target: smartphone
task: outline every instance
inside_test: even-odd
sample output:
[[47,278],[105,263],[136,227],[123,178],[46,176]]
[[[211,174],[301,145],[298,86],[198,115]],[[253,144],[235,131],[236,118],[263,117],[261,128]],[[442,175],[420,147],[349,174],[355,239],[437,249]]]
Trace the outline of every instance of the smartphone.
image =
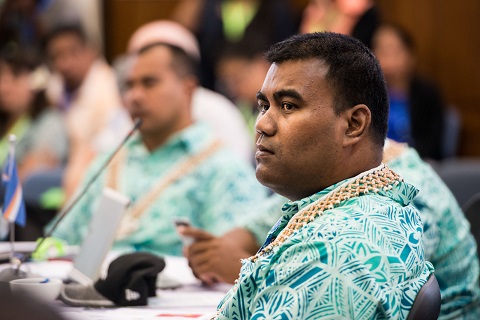
[[[191,225],[189,218],[185,217],[174,217],[173,219],[173,223],[174,223],[176,227],[190,227]],[[195,242],[194,238],[181,235],[180,235],[184,247],[189,246]]]
[[185,227],[189,227],[191,226],[191,222],[190,222],[189,218],[185,217],[175,217],[174,216],[173,221],[176,227],[184,226]]

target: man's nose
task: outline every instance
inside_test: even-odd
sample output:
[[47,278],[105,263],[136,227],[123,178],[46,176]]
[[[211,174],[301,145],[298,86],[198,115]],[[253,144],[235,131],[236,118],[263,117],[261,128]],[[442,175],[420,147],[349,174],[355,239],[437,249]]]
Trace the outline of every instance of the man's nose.
[[257,140],[260,135],[270,136],[272,136],[276,133],[277,127],[277,125],[274,113],[272,109],[271,108],[262,114],[262,113],[259,114],[256,121],[255,128],[257,136]]
[[138,87],[134,86],[125,90],[124,97],[125,102],[130,106],[137,104],[141,101],[141,91]]

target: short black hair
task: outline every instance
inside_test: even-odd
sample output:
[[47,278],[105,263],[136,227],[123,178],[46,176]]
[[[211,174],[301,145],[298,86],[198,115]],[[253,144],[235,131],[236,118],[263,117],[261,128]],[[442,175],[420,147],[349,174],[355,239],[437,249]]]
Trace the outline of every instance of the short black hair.
[[189,55],[186,51],[179,47],[168,43],[162,42],[154,42],[141,47],[136,53],[137,55],[141,55],[147,52],[156,47],[160,46],[165,47],[171,51],[172,55],[172,69],[180,76],[193,76],[198,77],[198,64],[196,59]]
[[337,114],[358,104],[365,104],[370,109],[372,116],[372,128],[374,141],[383,146],[388,129],[388,122],[389,108],[388,93],[384,77],[377,59],[367,47],[359,41],[349,36],[330,32],[321,32],[295,35],[270,47],[265,56],[269,62],[279,64],[286,61],[297,60],[318,59],[327,64],[328,68],[326,79],[333,91],[335,108]]
[[8,65],[12,69],[13,73],[17,75],[24,72],[28,73],[33,71],[43,63],[39,52],[33,48],[23,46],[16,44],[18,43],[10,42],[3,46],[0,50],[0,61]]
[[61,36],[69,34],[74,36],[84,45],[88,44],[89,40],[87,35],[84,29],[80,23],[68,23],[64,24],[59,24],[54,26],[44,37],[42,43],[44,50],[46,50],[48,46],[52,41]]
[[[0,67],[4,68],[5,67],[9,68],[16,77],[22,74],[28,74],[34,71],[44,63],[39,52],[33,48],[19,45],[13,42],[9,42],[0,49]],[[41,115],[44,110],[48,109],[49,105],[45,90],[41,89],[42,90],[36,90],[28,110],[30,117],[35,120]],[[5,111],[0,110],[0,136],[4,135],[8,129],[8,123],[14,116]]]

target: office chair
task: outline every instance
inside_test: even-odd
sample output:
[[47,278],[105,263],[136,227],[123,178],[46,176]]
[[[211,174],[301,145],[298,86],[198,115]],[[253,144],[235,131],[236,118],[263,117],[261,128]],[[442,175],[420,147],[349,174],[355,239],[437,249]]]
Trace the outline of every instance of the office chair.
[[453,105],[450,105],[445,108],[444,113],[444,128],[443,133],[442,154],[444,158],[452,158],[457,156],[460,133],[462,125],[461,117],[457,107]]
[[438,174],[449,188],[452,192],[460,206],[463,208],[469,199],[476,194],[480,192],[480,160],[473,158],[451,158],[443,161],[434,167]]
[[462,208],[465,214],[465,216],[469,222],[471,227],[471,231],[477,243],[477,249],[480,255],[480,246],[479,248],[480,242],[480,193],[477,193],[468,200]]
[[409,314],[407,320],[437,320],[440,312],[441,300],[440,289],[438,283],[433,273],[427,281],[423,286],[417,295],[414,302]]

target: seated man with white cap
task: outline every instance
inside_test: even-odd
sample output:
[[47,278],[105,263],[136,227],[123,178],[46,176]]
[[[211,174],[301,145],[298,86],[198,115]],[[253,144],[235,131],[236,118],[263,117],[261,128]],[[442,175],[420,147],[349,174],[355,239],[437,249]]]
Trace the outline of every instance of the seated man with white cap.
[[[211,90],[198,86],[194,92],[192,100],[192,106],[193,118],[198,121],[202,121],[208,123],[213,129],[218,137],[231,149],[244,159],[253,162],[253,155],[254,145],[250,138],[247,126],[240,112],[233,103],[223,96]],[[132,53],[149,44],[157,42],[161,42],[177,46],[181,48],[190,56],[198,62],[200,61],[200,54],[197,41],[192,33],[181,25],[171,21],[163,20],[153,21],[142,26],[134,32],[129,41],[127,51]]]
[[[107,168],[89,188],[77,205],[58,225],[52,235],[74,245],[82,242],[88,230],[88,224],[99,201],[101,192],[106,186],[118,191],[129,198],[131,204],[117,232],[113,248],[118,251],[146,251],[161,255],[182,255],[182,242],[173,225],[173,217],[187,217],[193,224],[216,234],[221,234],[235,227],[240,221],[255,214],[257,205],[264,200],[266,191],[255,179],[253,169],[249,163],[233,153],[219,137],[223,136],[192,116],[192,101],[198,86],[196,61],[183,46],[157,41],[145,45],[138,50],[133,50],[125,78],[123,100],[130,115],[143,121],[138,130],[115,156]],[[96,160],[83,181],[84,187],[105,161],[105,157]]]

